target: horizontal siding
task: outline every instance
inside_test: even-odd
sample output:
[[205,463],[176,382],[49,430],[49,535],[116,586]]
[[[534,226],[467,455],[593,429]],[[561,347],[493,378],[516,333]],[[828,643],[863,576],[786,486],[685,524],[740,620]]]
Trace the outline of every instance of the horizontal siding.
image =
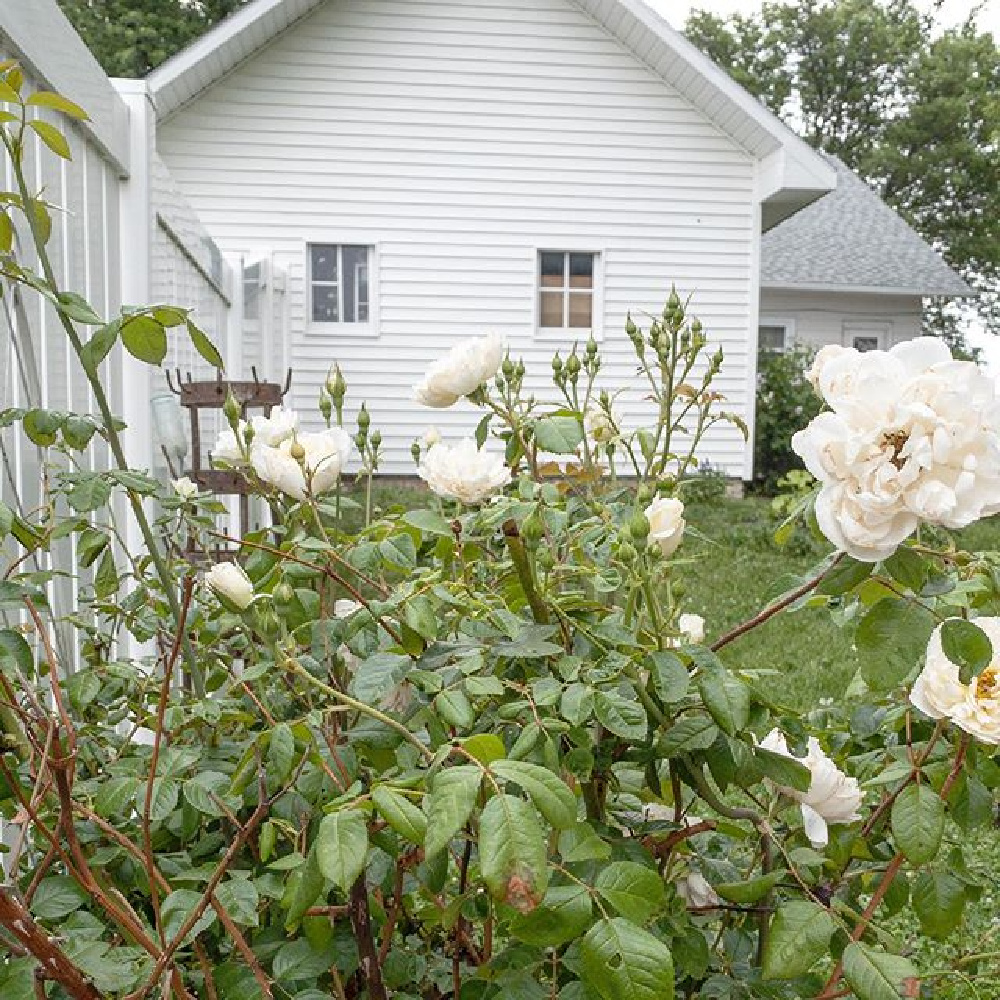
[[[329,0],[160,126],[159,150],[177,182],[215,239],[227,252],[268,254],[289,275],[286,314],[296,407],[311,412],[327,368],[336,359],[346,372],[353,404],[365,397],[386,442],[386,471],[409,471],[409,442],[431,422],[448,434],[471,431],[478,414],[464,403],[448,411],[425,411],[410,401],[411,387],[431,360],[463,338],[497,329],[530,367],[532,389],[546,395],[550,354],[572,345],[537,336],[534,326],[535,272],[538,248],[594,250],[602,255],[602,384],[627,387],[619,406],[633,424],[650,414],[624,332],[626,313],[659,312],[674,281],[730,359],[719,386],[735,410],[744,411],[754,236],[753,159],[588,15],[567,0],[450,0]],[[309,330],[306,313],[305,246],[309,242],[369,243],[378,246],[378,337]],[[739,474],[745,449],[737,433],[721,429],[709,443],[707,459]]]

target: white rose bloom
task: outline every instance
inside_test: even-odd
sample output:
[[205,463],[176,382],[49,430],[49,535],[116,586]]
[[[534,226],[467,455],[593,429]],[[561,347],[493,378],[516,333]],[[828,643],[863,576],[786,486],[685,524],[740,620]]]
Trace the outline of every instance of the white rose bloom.
[[584,427],[588,438],[598,444],[607,444],[618,436],[618,419],[613,410],[610,417],[601,407],[592,405],[584,412]]
[[[245,461],[244,454],[236,435],[232,429],[228,428],[220,432],[210,453],[213,462],[221,461],[231,466],[242,465]],[[240,420],[239,427],[241,435],[246,423]]]
[[414,389],[415,399],[421,404],[436,408],[449,407],[495,375],[503,360],[505,345],[502,336],[491,334],[485,337],[457,345],[430,366],[422,382]]
[[702,616],[695,614],[681,614],[678,620],[678,627],[683,636],[688,643],[697,645],[705,641],[705,620]]
[[873,562],[886,558],[924,521],[955,529],[1000,510],[1000,406],[994,382],[973,363],[953,360],[946,345],[936,338],[917,338],[884,351],[861,352],[837,347],[821,351],[809,374],[830,408],[793,436],[792,447],[822,484],[816,503],[817,523],[833,544],[860,561]]
[[420,462],[418,474],[437,495],[458,500],[466,504],[479,503],[491,494],[500,490],[510,482],[510,473],[501,456],[477,449],[475,440],[464,439],[454,446],[439,443],[430,448]]
[[809,790],[804,793],[786,786],[777,786],[781,792],[799,803],[806,835],[815,848],[825,847],[828,842],[828,825],[853,823],[861,818],[858,810],[863,798],[856,778],[846,776],[825,753],[815,737],[808,740],[806,758],[795,758],[788,748],[784,734],[775,728],[761,741],[760,746],[775,753],[798,760],[808,768],[811,774]]
[[441,442],[442,436],[439,430],[435,427],[431,425],[424,433],[421,439],[421,443],[426,450]]
[[650,525],[649,539],[659,547],[664,556],[670,557],[677,549],[681,541],[686,523],[683,517],[684,505],[681,501],[673,498],[657,498],[643,511]]
[[688,908],[697,909],[717,906],[721,905],[722,901],[709,882],[698,872],[692,869],[686,874],[678,878],[674,884],[677,892]]
[[173,488],[177,496],[183,500],[187,501],[192,499],[197,496],[199,490],[197,484],[192,481],[189,477],[184,476],[172,481]]
[[[308,492],[315,496],[328,491],[336,486],[351,449],[351,437],[343,428],[333,427],[322,431],[303,433],[294,438],[287,438],[275,447],[254,441],[251,453],[251,462],[259,478],[296,500],[303,500]],[[305,451],[301,462],[290,453],[296,442]]]
[[252,418],[251,423],[254,432],[253,445],[257,444],[275,447],[291,437],[298,430],[299,422],[299,417],[296,412],[278,407],[272,407],[267,417],[258,414]]
[[224,598],[240,610],[244,610],[249,607],[253,600],[255,595],[253,584],[241,566],[233,562],[221,562],[211,567],[205,575],[205,580],[208,586],[218,595]]
[[961,682],[959,666],[955,664],[945,655],[941,640],[941,624],[935,629],[929,641],[924,667],[913,686],[910,696],[911,703],[927,716],[934,719],[948,718],[956,725],[983,742],[1000,745],[1000,617],[983,617],[974,619],[974,623],[986,633],[993,647],[993,658],[990,664],[967,684]]

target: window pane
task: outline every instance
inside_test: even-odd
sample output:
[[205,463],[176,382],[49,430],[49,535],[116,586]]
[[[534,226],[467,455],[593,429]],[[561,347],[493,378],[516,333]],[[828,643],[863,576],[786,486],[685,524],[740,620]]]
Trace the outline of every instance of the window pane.
[[569,264],[570,286],[576,288],[593,288],[593,274],[594,254],[571,253],[569,257]]
[[539,326],[544,327],[563,327],[563,294],[556,292],[541,292],[540,297],[540,311]]
[[760,348],[777,351],[783,351],[785,348],[785,327],[778,325],[765,325],[759,327],[759,338],[758,343]]
[[590,328],[592,324],[592,294],[588,293],[571,293],[569,297],[569,326],[575,328]]
[[243,294],[244,300],[243,304],[244,316],[245,320],[258,320],[260,316],[260,290],[261,268],[260,261],[245,267],[243,271]]
[[326,285],[320,286],[313,285],[312,290],[312,321],[317,322],[339,322],[337,296],[337,286]]
[[861,352],[865,352],[879,349],[879,341],[877,336],[858,336],[853,338],[853,344],[854,348]]
[[560,287],[563,283],[565,254],[558,252],[541,252],[540,257],[540,267],[541,285],[545,287]]
[[342,263],[344,283],[344,322],[364,322],[367,318],[367,270],[368,248],[363,246],[343,246],[342,251]]
[[337,247],[333,245],[312,245],[310,249],[311,253],[311,281],[337,281]]

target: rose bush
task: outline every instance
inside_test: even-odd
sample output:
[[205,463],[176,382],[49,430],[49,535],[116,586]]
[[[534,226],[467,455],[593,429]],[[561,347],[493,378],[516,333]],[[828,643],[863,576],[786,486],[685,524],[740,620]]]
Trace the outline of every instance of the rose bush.
[[[128,469],[95,359],[123,349],[155,363],[145,346],[182,332],[212,364],[222,360],[183,310],[158,305],[102,320],[57,284],[46,252],[45,205],[30,193],[21,154],[27,117],[17,112],[0,129],[17,188],[3,204],[34,237],[42,274],[4,252],[4,278],[53,302],[100,417],[35,410],[0,413],[45,454],[45,504],[31,512],[0,505],[0,727],[0,801],[7,845],[0,897],[0,994],[7,1000],[54,998],[484,998],[631,1000],[935,996],[948,979],[974,982],[989,961],[988,943],[970,940],[952,965],[918,966],[913,942],[957,934],[964,905],[981,890],[968,865],[967,833],[991,822],[997,787],[995,625],[1000,612],[1000,554],[960,552],[947,528],[996,508],[989,394],[976,375],[924,342],[869,361],[823,356],[815,378],[831,410],[798,439],[823,483],[815,519],[807,502],[780,531],[824,529],[838,547],[741,625],[715,635],[688,609],[685,498],[701,440],[720,422],[741,423],[711,386],[724,360],[675,292],[644,330],[629,319],[626,331],[650,401],[648,425],[595,433],[594,404],[612,419],[595,341],[553,359],[549,397],[524,391],[525,367],[494,339],[465,345],[432,366],[416,394],[431,407],[467,402],[483,412],[474,441],[415,441],[414,456],[433,491],[423,509],[376,512],[370,499],[381,439],[362,405],[353,436],[344,425],[346,375],[335,367],[320,397],[320,420],[283,412],[246,424],[233,399],[214,459],[237,467],[269,505],[274,523],[234,539],[217,526],[223,507],[208,495]],[[746,633],[802,606],[825,607],[855,636],[863,667],[842,702],[797,715],[767,694],[739,656]],[[85,426],[108,443],[117,466],[89,473],[76,466]],[[146,552],[123,550],[120,497],[145,534]],[[72,611],[49,598],[68,577],[80,591]],[[347,474],[365,483],[363,504],[348,490]],[[79,116],[77,107],[52,94],[48,105]]]

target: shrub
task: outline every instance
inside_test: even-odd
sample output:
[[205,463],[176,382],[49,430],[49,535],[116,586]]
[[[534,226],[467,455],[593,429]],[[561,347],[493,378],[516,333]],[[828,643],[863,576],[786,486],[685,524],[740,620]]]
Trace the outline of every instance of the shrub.
[[797,345],[783,352],[761,349],[758,353],[758,371],[754,452],[754,481],[759,488],[768,493],[774,492],[781,477],[791,470],[802,468],[802,462],[791,449],[791,435],[811,420],[820,410],[822,404],[804,374],[813,360],[814,352],[805,346]]

